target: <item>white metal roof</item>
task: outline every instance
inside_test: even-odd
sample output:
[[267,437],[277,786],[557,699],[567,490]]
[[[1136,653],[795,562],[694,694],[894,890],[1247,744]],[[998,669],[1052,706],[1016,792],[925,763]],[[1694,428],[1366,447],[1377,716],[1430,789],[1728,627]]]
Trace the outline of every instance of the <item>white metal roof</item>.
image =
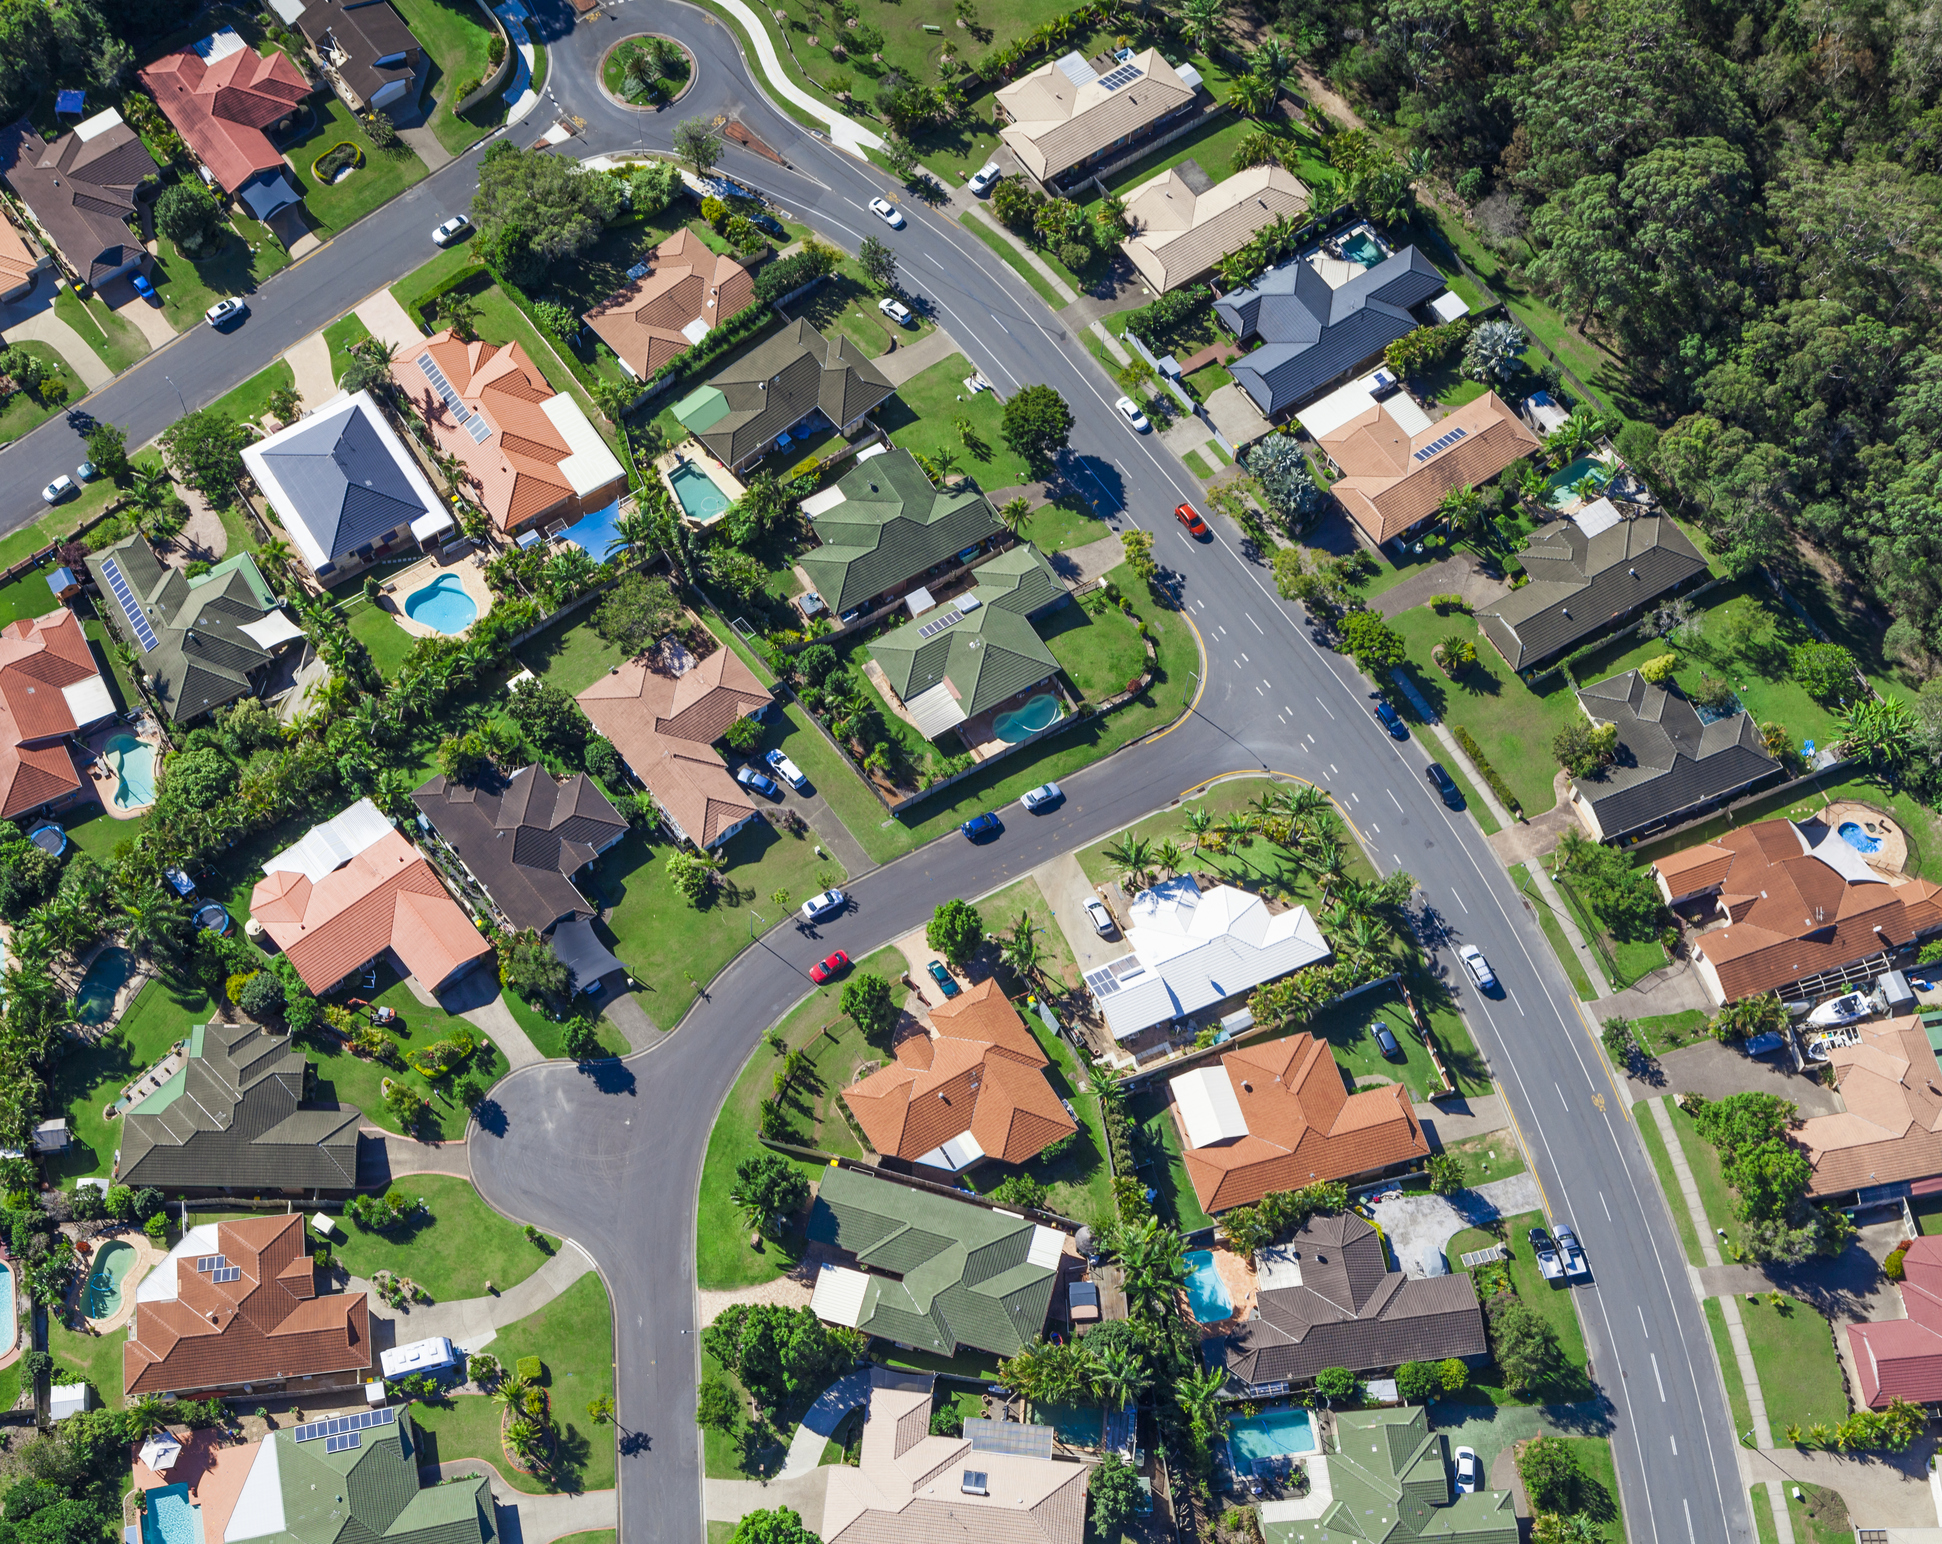
[[223,1544],[240,1544],[244,1541],[284,1533],[286,1521],[280,1479],[279,1442],[273,1436],[258,1444],[254,1458],[223,1533]]
[[428,512],[412,520],[409,528],[413,538],[421,543],[433,535],[451,528],[455,525],[454,517],[447,511],[440,510]]
[[49,1412],[52,1419],[59,1420],[73,1414],[85,1411],[87,1407],[88,1386],[85,1382],[65,1385],[51,1385],[49,1392]]
[[66,704],[77,727],[83,727],[116,713],[115,703],[102,677],[96,673],[61,689]]
[[1571,515],[1572,522],[1579,527],[1586,537],[1593,537],[1617,525],[1624,518],[1609,498],[1601,497]]
[[542,411],[569,446],[571,453],[557,464],[577,495],[584,496],[622,477],[623,468],[576,402],[562,392],[541,403]]
[[1199,1148],[1239,1139],[1249,1133],[1230,1078],[1223,1063],[1216,1061],[1209,1065],[1193,1069],[1171,1080],[1171,1090],[1186,1128],[1190,1147]]
[[186,1256],[211,1254],[217,1251],[218,1225],[211,1223],[191,1228],[158,1266],[142,1277],[136,1288],[137,1303],[175,1300],[178,1294],[177,1261]]
[[846,496],[840,484],[833,485],[801,501],[799,506],[801,513],[813,519],[822,515],[845,502]]
[[911,590],[904,600],[912,618],[916,617],[936,606],[937,602],[926,586],[920,585]]
[[968,1130],[951,1138],[919,1159],[919,1163],[958,1172],[987,1156],[975,1137]]
[[266,876],[283,870],[301,873],[314,884],[383,838],[393,827],[369,797],[358,801],[332,819],[313,827],[302,839],[261,865]]
[[940,683],[907,700],[905,707],[921,732],[928,738],[933,738],[964,721],[967,716],[945,682]]
[[1444,323],[1452,322],[1469,313],[1470,308],[1467,302],[1453,292],[1446,291],[1430,302],[1430,308],[1440,321]]
[[818,1275],[810,1306],[814,1314],[825,1322],[854,1328],[860,1319],[870,1281],[869,1274],[841,1266],[825,1265]]
[[1051,1269],[1058,1266],[1064,1251],[1066,1235],[1056,1229],[1036,1224],[1028,1251],[1028,1264],[1037,1267]]
[[[1317,441],[1379,404],[1375,392],[1377,377],[1388,373],[1379,369],[1355,380],[1310,404],[1297,415],[1297,421]],[[1432,420],[1406,391],[1397,390],[1379,403],[1407,436],[1413,437],[1431,426]]]

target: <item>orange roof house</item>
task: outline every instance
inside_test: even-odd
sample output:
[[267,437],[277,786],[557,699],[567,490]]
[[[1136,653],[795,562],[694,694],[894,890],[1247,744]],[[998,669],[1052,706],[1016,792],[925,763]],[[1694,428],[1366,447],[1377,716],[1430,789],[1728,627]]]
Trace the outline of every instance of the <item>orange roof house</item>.
[[41,617],[17,619],[0,628],[0,817],[11,818],[62,802],[81,792],[84,783],[63,738],[114,714],[115,705],[77,618],[63,608]]
[[651,656],[627,661],[577,695],[577,701],[650,792],[678,835],[702,848],[715,848],[756,817],[757,812],[712,745],[737,719],[764,711],[773,698],[734,652],[725,647],[695,664],[663,647]]
[[266,132],[283,127],[314,88],[285,53],[274,48],[260,56],[233,28],[224,27],[188,47],[158,59],[137,73],[186,144],[224,189],[240,198],[258,220],[301,198],[286,176],[286,165]]
[[1210,1214],[1257,1201],[1270,1192],[1298,1189],[1315,1182],[1373,1174],[1427,1155],[1429,1147],[1404,1088],[1394,1084],[1349,1094],[1326,1041],[1304,1032],[1244,1047],[1169,1080],[1173,1114],[1182,1136],[1184,1162],[1202,1208]]
[[956,1172],[987,1158],[1014,1164],[1026,1162],[1054,1141],[1077,1129],[1043,1074],[1048,1061],[1024,1022],[990,978],[931,1011],[932,1032],[907,1034],[894,1046],[894,1061],[842,1092],[870,1144],[880,1153]]
[[374,1361],[365,1293],[318,1294],[300,1213],[218,1222],[193,1228],[136,1289],[136,1313],[123,1353],[125,1393],[172,1395],[319,1379],[348,1384]]
[[490,947],[466,913],[457,906],[426,859],[365,799],[268,861],[251,897],[250,912],[290,959],[310,989],[321,994],[389,951],[412,977],[433,992],[487,955]]
[[1404,534],[1433,517],[1444,498],[1454,490],[1479,485],[1541,447],[1536,437],[1493,391],[1460,407],[1413,435],[1379,402],[1322,437],[1319,444],[1345,475],[1329,489],[1370,539],[1379,544]]
[[427,340],[405,343],[394,356],[394,381],[409,395],[443,452],[461,461],[474,498],[508,534],[548,521],[577,522],[583,515],[606,507],[626,492],[626,472],[572,397],[556,391],[519,344],[465,343],[448,328]]
[[1807,1151],[1813,1171],[1809,1194],[1819,1197],[1835,1197],[1881,1185],[1890,1185],[1942,1175],[1942,1069],[1918,1016],[1858,1025],[1859,1043],[1830,1047],[1829,1058],[1845,1108],[1841,1112],[1808,1118],[1794,1134]]
[[584,314],[587,323],[613,350],[623,367],[637,380],[647,380],[674,358],[702,340],[713,329],[754,303],[753,279],[747,269],[725,254],[715,254],[691,231],[683,227],[648,254],[641,276]]

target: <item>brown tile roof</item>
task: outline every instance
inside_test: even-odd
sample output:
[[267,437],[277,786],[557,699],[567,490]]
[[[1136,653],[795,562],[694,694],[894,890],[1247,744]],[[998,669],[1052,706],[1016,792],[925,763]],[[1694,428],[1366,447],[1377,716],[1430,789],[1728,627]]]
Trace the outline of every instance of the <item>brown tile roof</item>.
[[314,884],[306,875],[286,868],[266,875],[253,889],[249,911],[284,951],[312,991],[323,992],[390,947],[413,977],[432,990],[463,966],[485,955],[491,947],[447,892],[428,861],[395,829]]
[[580,693],[577,699],[596,728],[610,741],[687,838],[709,848],[754,814],[754,807],[711,745],[736,720],[767,706],[772,694],[726,645],[679,675],[670,673],[658,654],[628,661]]
[[314,89],[285,54],[274,47],[264,56],[244,45],[209,64],[192,47],[164,56],[138,71],[140,78],[189,147],[227,191],[234,192],[259,172],[283,170],[285,162],[264,131],[292,113]]
[[969,1130],[987,1157],[1015,1165],[1031,1159],[1051,1142],[1077,1129],[1044,1076],[1047,1058],[993,979],[987,979],[931,1013],[935,1035],[909,1034],[895,1048],[895,1059],[842,1094],[877,1152],[913,1161]]
[[[62,737],[108,714],[113,707],[80,624],[73,614],[62,609],[37,618],[20,618],[0,628],[0,817],[12,817],[76,792],[83,784]],[[93,687],[75,697],[92,716],[80,721],[64,688],[83,687],[92,681]]]
[[1179,1119],[1184,1162],[1203,1210],[1212,1213],[1254,1202],[1269,1193],[1380,1170],[1428,1154],[1429,1148],[1404,1088],[1396,1084],[1349,1094],[1327,1043],[1305,1032],[1232,1050],[1221,1058],[1247,1126],[1247,1135],[1231,1141],[1193,1148]]
[[[1481,484],[1539,448],[1539,441],[1493,391],[1460,407],[1413,437],[1378,404],[1320,439],[1321,446],[1345,473],[1330,489],[1371,540],[1383,542],[1432,516],[1446,495],[1456,489]],[[1432,444],[1442,447],[1423,457]],[[1460,431],[1462,438],[1442,443]]]
[[174,1261],[177,1295],[172,1299],[139,1302],[123,1355],[125,1392],[131,1394],[188,1392],[367,1369],[373,1361],[366,1294],[360,1292],[318,1296],[300,1214],[268,1216],[215,1223],[215,1253],[241,1272],[236,1279],[218,1283],[215,1270],[196,1271],[197,1255],[185,1254]]
[[1942,1400],[1942,1238],[1926,1236],[1915,1239],[1907,1248],[1901,1294],[1907,1318],[1850,1324],[1847,1328],[1861,1387],[1861,1403],[1880,1410],[1896,1397],[1920,1404]]
[[159,169],[132,128],[120,121],[100,126],[98,114],[90,138],[72,130],[48,144],[37,135],[26,118],[0,132],[0,171],[72,267],[91,283],[142,254],[138,238],[125,222],[134,209],[134,189],[146,178],[157,177]]
[[1062,68],[1066,60],[1053,60],[996,91],[996,102],[1009,120],[999,134],[1034,176],[1045,181],[1137,134],[1166,117],[1191,105],[1196,95],[1156,49],[1147,49],[1127,62],[1140,70],[1140,77],[1110,91],[1096,79],[1079,86]]
[[1860,1025],[1861,1042],[1829,1052],[1845,1110],[1807,1119],[1795,1134],[1808,1153],[1814,1171],[1809,1194],[1832,1197],[1858,1189],[1942,1175],[1942,1071],[1919,1018],[1910,1017]]
[[1243,169],[1199,195],[1175,168],[1163,173],[1126,194],[1126,215],[1135,233],[1120,245],[1149,283],[1162,292],[1200,276],[1227,255],[1243,247],[1278,216],[1300,217],[1308,208],[1309,197],[1303,184],[1279,164]]
[[643,381],[696,342],[683,331],[699,321],[711,330],[754,303],[753,277],[730,256],[712,253],[696,234],[684,227],[664,241],[647,256],[650,271],[585,313],[585,321]]

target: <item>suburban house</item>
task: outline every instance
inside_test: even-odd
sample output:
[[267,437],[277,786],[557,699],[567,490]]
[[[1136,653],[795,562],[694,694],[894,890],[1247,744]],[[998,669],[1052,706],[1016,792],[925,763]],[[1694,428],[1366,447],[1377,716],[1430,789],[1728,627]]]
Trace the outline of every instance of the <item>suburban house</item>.
[[1053,1427],[971,1418],[958,1438],[930,1434],[935,1376],[873,1366],[858,1465],[831,1465],[820,1518],[804,1519],[825,1544],[956,1544],[975,1537],[1012,1544],[1081,1544],[1085,1531],[1088,1464],[1053,1457]]
[[1264,898],[1228,885],[1215,885],[1203,892],[1192,874],[1182,874],[1138,893],[1128,905],[1124,936],[1132,952],[1087,972],[1085,982],[1116,1040],[1125,1040],[1151,1027],[1186,1018],[1296,970],[1329,958],[1330,947],[1304,906],[1271,913]]
[[123,1115],[114,1170],[115,1183],[133,1188],[151,1187],[173,1196],[191,1193],[281,1194],[303,1198],[348,1194],[357,1186],[358,1109],[306,1102],[311,1065],[286,1036],[275,1036],[253,1024],[216,1020],[192,1027],[177,1069]]
[[0,217],[0,304],[25,298],[37,284],[40,273],[50,265],[51,259],[39,252],[27,235],[8,218]]
[[1258,1312],[1225,1338],[1227,1372],[1251,1395],[1285,1392],[1290,1386],[1309,1382],[1325,1367],[1344,1367],[1359,1374],[1386,1372],[1405,1362],[1461,1358],[1480,1365],[1489,1356],[1483,1316],[1469,1274],[1460,1272],[1421,1279],[1387,1267],[1382,1236],[1361,1216],[1349,1212],[1311,1217],[1286,1241],[1257,1256]]
[[[1258,1508],[1265,1544],[1361,1544],[1373,1533],[1384,1540],[1437,1540],[1441,1544],[1517,1544],[1521,1534],[1512,1491],[1481,1490],[1461,1495],[1453,1490],[1448,1437],[1430,1429],[1426,1407],[1417,1405],[1335,1413],[1333,1444],[1328,1452],[1306,1458],[1309,1490],[1301,1499],[1265,1502]],[[1383,1519],[1374,1529],[1363,1518]]]
[[1340,287],[1332,287],[1315,263],[1305,257],[1288,260],[1245,287],[1215,300],[1215,314],[1242,344],[1258,338],[1260,345],[1229,364],[1230,371],[1263,415],[1274,420],[1355,371],[1421,324],[1412,311],[1444,290],[1444,280],[1429,258],[1412,245],[1348,277]]
[[1202,276],[1230,254],[1247,245],[1259,231],[1280,217],[1299,219],[1308,211],[1309,195],[1302,182],[1278,163],[1244,169],[1199,193],[1176,166],[1125,194],[1125,217],[1134,233],[1119,244],[1155,293],[1163,293]]
[[1349,1093],[1326,1040],[1304,1033],[1242,1046],[1170,1080],[1169,1099],[1182,1142],[1184,1163],[1203,1210],[1211,1214],[1255,1202],[1270,1192],[1300,1189],[1314,1182],[1372,1177],[1427,1156],[1430,1148],[1402,1085],[1386,1085]]
[[861,429],[865,416],[893,394],[893,386],[847,336],[831,342],[803,319],[772,335],[672,406],[676,419],[732,471],[739,471],[773,448],[783,448],[834,428],[849,437]]
[[159,177],[159,167],[139,138],[112,107],[87,118],[50,144],[42,140],[26,118],[0,132],[0,171],[72,273],[95,289],[131,271],[149,272],[152,260],[128,222],[134,215],[137,193],[145,181]]
[[1408,537],[1435,518],[1445,497],[1456,490],[1481,485],[1540,448],[1540,443],[1494,392],[1488,392],[1432,423],[1406,394],[1398,391],[1318,438],[1322,450],[1343,474],[1329,489],[1368,539],[1377,545]]
[[1045,1076],[1048,1058],[993,979],[988,978],[928,1011],[932,1027],[905,1034],[895,1043],[891,1062],[842,1090],[842,1096],[873,1149],[881,1155],[956,1174],[988,1158],[1007,1164],[1025,1163],[1051,1143],[1078,1129]]
[[571,395],[556,392],[518,342],[501,345],[462,341],[448,328],[423,341],[403,345],[394,356],[394,379],[413,400],[442,453],[458,460],[472,500],[489,513],[501,532],[511,535],[545,524],[571,524],[616,502],[627,489],[627,472]]
[[592,723],[651,792],[663,818],[680,838],[704,849],[716,849],[758,816],[748,796],[712,745],[740,718],[765,712],[773,696],[733,651],[724,646],[698,662],[665,645],[651,657],[628,660],[581,692],[576,698]]
[[366,797],[310,831],[300,841],[266,861],[251,897],[249,912],[288,957],[312,992],[321,994],[389,955],[401,971],[433,994],[490,954],[490,945],[467,914],[453,900],[427,860]]
[[1022,543],[991,559],[977,570],[977,587],[926,612],[869,645],[870,656],[893,692],[892,704],[929,739],[957,728],[968,750],[993,738],[988,717],[1047,683],[1062,668],[1031,623],[1033,618],[1068,602],[1069,593],[1036,548]]
[[1942,1177],[1942,1072],[1931,1035],[1919,1016],[1865,1022],[1844,1033],[1859,1037],[1845,1045],[1838,1036],[1828,1047],[1828,1064],[1833,1068],[1842,1107],[1838,1113],[1809,1117],[1793,1132],[1813,1167],[1809,1195],[1831,1204],[1852,1204],[1857,1194],[1865,1202],[1901,1199],[1914,1183]]
[[1136,146],[1149,142],[1193,110],[1202,78],[1191,65],[1172,66],[1154,48],[1122,58],[1108,53],[1089,60],[1072,51],[997,89],[995,100],[1001,138],[1037,182],[1049,185],[1072,171],[1092,170],[1137,153]]
[[0,628],[0,818],[16,819],[37,811],[56,809],[83,795],[93,797],[92,786],[77,768],[67,738],[111,717],[118,709],[77,617],[66,608],[36,618],[19,618]]
[[840,1165],[823,1170],[806,1232],[810,1242],[841,1252],[856,1264],[824,1264],[816,1279],[811,1308],[825,1322],[856,1328],[904,1347],[949,1358],[966,1346],[1001,1357],[1014,1356],[1041,1333],[1070,1240],[1066,1234],[1009,1211],[991,1208],[935,1190],[900,1184]]
[[1629,841],[1689,817],[1739,793],[1783,768],[1766,748],[1757,725],[1745,710],[1706,723],[1674,680],[1655,685],[1633,670],[1583,688],[1577,695],[1581,709],[1594,721],[1614,724],[1618,731],[1615,760],[1592,777],[1572,779],[1571,808],[1594,840]]
[[387,0],[309,0],[295,20],[337,92],[355,112],[384,109],[407,110],[413,105],[412,87],[423,55],[418,40]]
[[271,666],[278,652],[305,635],[270,590],[250,553],[242,553],[218,563],[205,574],[189,579],[181,568],[163,564],[143,536],[136,534],[88,556],[85,565],[101,596],[100,607],[140,655],[135,666],[174,723],[190,723],[228,703],[258,694],[272,673]]
[[584,314],[585,323],[610,347],[624,370],[636,380],[646,381],[716,328],[755,302],[752,274],[731,256],[713,253],[692,230],[683,227],[665,239],[629,272],[630,283]]
[[932,591],[955,579],[1006,535],[985,495],[968,483],[940,490],[907,450],[874,446],[858,456],[857,465],[841,479],[800,503],[820,543],[796,561],[805,582],[834,616],[873,611],[919,589],[918,610]]
[[443,501],[368,391],[342,394],[273,435],[244,447],[243,463],[289,533],[295,548],[320,581],[332,585],[414,542],[416,533],[452,524]]
[[203,1224],[188,1230],[176,1247],[137,1284],[135,1315],[122,1356],[126,1396],[199,1397],[214,1393],[305,1394],[356,1387],[375,1360],[365,1292],[319,1295],[301,1212]]
[[180,51],[160,57],[137,74],[214,185],[239,199],[249,216],[262,222],[302,198],[269,135],[286,132],[313,86],[281,49],[258,55],[233,28],[225,26]]
[[1942,931],[1942,886],[1903,874],[1890,875],[1873,867],[1835,829],[1817,819],[1794,822],[1779,818],[1757,822],[1657,860],[1650,868],[1666,903],[1717,921],[1691,937],[1692,959],[1711,999],[1721,1004],[1774,991],[1785,999],[1809,998],[1869,982],[1891,967],[1894,955]]
[[1533,534],[1518,558],[1531,580],[1477,613],[1478,626],[1514,670],[1523,671],[1543,664],[1610,629],[1662,597],[1708,573],[1706,561],[1683,530],[1667,515],[1625,517],[1609,499],[1601,498],[1563,520],[1550,521]]
[[1942,1399],[1942,1236],[1919,1236],[1907,1246],[1900,1292],[1905,1312],[1904,1318],[1850,1323],[1846,1327],[1859,1382],[1859,1402],[1869,1408],[1882,1410],[1895,1398],[1926,1405]]

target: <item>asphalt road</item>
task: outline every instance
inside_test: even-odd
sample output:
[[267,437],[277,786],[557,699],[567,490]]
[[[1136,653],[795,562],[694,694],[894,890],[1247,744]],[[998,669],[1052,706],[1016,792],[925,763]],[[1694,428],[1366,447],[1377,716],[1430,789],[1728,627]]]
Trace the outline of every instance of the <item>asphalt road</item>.
[[[1459,1000],[1517,1118],[1555,1222],[1569,1222],[1587,1243],[1597,1282],[1577,1290],[1597,1387],[1607,1404],[1629,1532],[1641,1544],[1749,1543],[1753,1536],[1707,1333],[1659,1189],[1567,983],[1543,936],[1468,816],[1448,813],[1425,785],[1423,748],[1388,740],[1369,717],[1368,686],[1347,662],[1310,644],[1298,609],[1279,600],[1229,524],[1214,516],[1212,542],[1192,543],[1170,515],[1199,485],[1153,437],[1134,436],[1110,411],[1115,389],[1087,352],[998,259],[957,225],[904,198],[911,227],[889,232],[864,209],[888,180],[802,131],[761,97],[725,27],[675,0],[627,0],[578,25],[550,0],[538,21],[551,55],[547,106],[512,133],[530,144],[561,110],[585,119],[579,154],[670,146],[676,121],[725,113],[740,118],[788,161],[786,168],[730,146],[721,167],[851,250],[870,233],[899,251],[905,281],[1001,390],[1049,382],[1074,408],[1072,476],[1115,525],[1148,528],[1205,645],[1204,683],[1193,711],[1175,727],[1067,780],[1068,803],[1039,819],[1010,810],[1003,837],[977,849],[952,836],[853,881],[854,909],[812,933],[783,924],[738,958],[657,1048],[588,1072],[554,1062],[515,1073],[494,1090],[500,1113],[468,1146],[478,1187],[501,1210],[578,1239],[598,1260],[615,1304],[622,1442],[622,1535],[629,1542],[696,1539],[701,1528],[693,1251],[698,1175],[714,1115],[760,1033],[808,990],[807,966],[834,946],[862,956],[910,928],[944,898],[986,894],[1058,853],[1112,832],[1223,772],[1270,769],[1304,777],[1334,794],[1382,869],[1408,868],[1454,940],[1478,945],[1504,984],[1494,999],[1458,987]],[[143,442],[189,408],[213,399],[371,292],[427,260],[431,225],[470,200],[476,150],[262,286],[245,325],[225,336],[200,328],[166,346],[85,404]],[[643,114],[611,104],[593,82],[598,57],[614,39],[640,30],[679,35],[700,62],[694,87],[675,110]],[[0,526],[11,529],[41,512],[32,491],[76,460],[69,429],[58,419],[1,453]]]

